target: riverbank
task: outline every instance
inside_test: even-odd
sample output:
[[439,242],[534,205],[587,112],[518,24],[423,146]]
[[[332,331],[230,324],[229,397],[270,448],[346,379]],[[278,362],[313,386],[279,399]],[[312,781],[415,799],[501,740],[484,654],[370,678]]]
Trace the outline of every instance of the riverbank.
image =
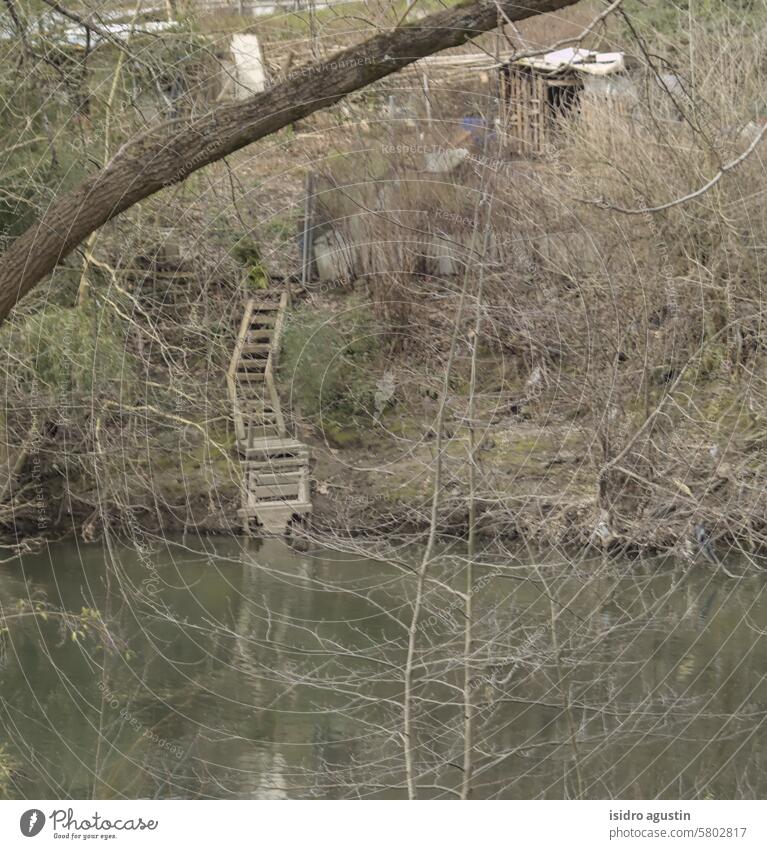
[[[686,449],[651,480],[621,466],[614,472],[608,501],[600,503],[599,480],[603,468],[599,443],[578,418],[554,422],[551,399],[546,396],[502,407],[495,400],[473,437],[476,529],[481,538],[535,546],[594,547],[620,553],[649,554],[670,551],[689,557],[700,553],[693,528],[701,524],[715,547],[751,550],[763,544],[765,487],[749,417],[733,421],[737,430],[715,443],[679,431],[678,444]],[[121,429],[102,427],[100,439],[114,448],[98,461],[97,476],[83,474],[82,463],[93,459],[70,455],[50,438],[35,444],[6,511],[14,507],[13,524],[5,523],[6,540],[73,534],[87,541],[100,538],[106,525],[140,541],[143,535],[182,532],[239,534],[241,468],[230,429],[204,431],[188,424],[179,433],[159,416],[144,434],[144,443],[126,440],[136,422],[122,422]],[[366,429],[359,427],[340,432],[294,416],[291,429],[311,447],[313,512],[303,532],[330,545],[337,539],[383,537],[417,539],[430,528],[438,440],[433,429],[434,399],[417,417],[410,391],[396,381],[389,408]],[[443,537],[466,538],[469,520],[469,432],[452,416],[443,433],[437,530]]]

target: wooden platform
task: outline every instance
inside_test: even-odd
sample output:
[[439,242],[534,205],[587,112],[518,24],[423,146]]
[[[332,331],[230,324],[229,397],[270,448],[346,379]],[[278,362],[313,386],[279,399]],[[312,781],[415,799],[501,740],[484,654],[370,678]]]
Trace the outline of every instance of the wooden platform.
[[309,487],[309,452],[307,446],[288,435],[274,379],[274,370],[287,301],[286,292],[266,290],[247,301],[228,375],[229,393],[233,406],[238,448],[243,470],[243,495],[241,508],[238,512],[247,533],[259,532],[270,535],[283,535],[291,521],[310,512],[312,508]]

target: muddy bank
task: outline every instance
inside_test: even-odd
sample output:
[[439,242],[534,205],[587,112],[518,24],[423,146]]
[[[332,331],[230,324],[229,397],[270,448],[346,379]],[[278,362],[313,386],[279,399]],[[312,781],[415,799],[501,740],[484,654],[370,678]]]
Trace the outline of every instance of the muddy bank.
[[[749,551],[764,544],[766,486],[753,431],[733,419],[731,435],[714,443],[683,430],[677,436],[678,453],[667,466],[641,467],[629,457],[605,474],[601,448],[589,428],[563,416],[545,425],[537,424],[535,404],[515,408],[477,433],[473,460],[478,533],[484,537],[540,545],[587,546],[642,553],[673,550],[688,557],[700,553],[695,527],[702,526],[713,547],[741,546]],[[60,426],[30,447],[23,467],[0,510],[3,535],[9,542],[41,535],[75,534],[85,540],[98,539],[106,525],[130,536],[184,532],[239,534],[242,472],[231,429],[225,421],[218,429],[193,427],[187,410],[184,426],[148,427],[137,433],[134,420],[103,421],[98,436],[101,453],[89,453],[87,440],[73,451],[75,433]],[[404,397],[368,428],[344,433],[295,418],[290,427],[310,447],[313,511],[307,531],[331,545],[334,538],[415,536],[429,529],[437,450],[430,409],[420,418]],[[446,537],[466,536],[469,518],[469,457],[467,432],[452,422],[446,426],[442,447],[439,532]]]
[[[576,453],[545,447],[555,434],[531,434],[529,428],[518,433],[514,449],[505,444],[485,449],[480,464],[486,486],[477,490],[477,530],[482,539],[537,546],[593,547],[614,553],[643,554],[671,551],[688,558],[702,554],[695,527],[702,524],[713,547],[720,551],[733,547],[751,550],[760,546],[764,523],[722,504],[724,492],[712,493],[698,502],[681,489],[667,488],[665,495],[633,517],[598,506],[596,469],[582,463]],[[187,476],[157,469],[144,492],[133,490],[130,499],[107,499],[99,509],[84,495],[62,498],[59,491],[42,489],[38,506],[21,511],[13,526],[6,522],[4,535],[8,543],[38,537],[75,535],[88,542],[100,538],[105,526],[140,541],[144,536],[191,532],[195,534],[242,534],[238,512],[240,492],[236,475],[202,466]],[[359,449],[337,449],[312,439],[314,460],[312,473],[313,513],[304,528],[295,530],[332,546],[333,539],[392,537],[412,538],[428,532],[434,475],[428,443],[402,457],[376,456]],[[440,498],[439,533],[446,538],[465,538],[468,532],[469,508],[462,462],[447,461],[447,481]],[[719,478],[720,489],[727,489],[727,482]],[[54,518],[41,524],[40,515]],[[499,452],[508,455],[502,463]]]
[[[766,490],[757,473],[750,475],[721,458],[712,459],[706,446],[699,446],[700,463],[688,463],[686,474],[641,481],[642,486],[622,467],[612,474],[607,498],[600,496],[600,478],[604,473],[586,433],[569,425],[542,427],[522,423],[484,434],[477,452],[475,473],[478,534],[485,537],[538,545],[583,546],[639,554],[672,551],[687,558],[700,554],[701,527],[712,547],[754,549],[762,545],[765,528],[762,494]],[[414,441],[398,454],[370,447],[341,450],[323,442],[314,444],[314,529],[328,535],[380,535],[423,532],[429,527],[434,482],[435,450],[433,438]],[[469,523],[468,464],[464,442],[459,438],[448,441],[443,458],[443,483],[439,501],[439,530],[444,536],[465,537]]]

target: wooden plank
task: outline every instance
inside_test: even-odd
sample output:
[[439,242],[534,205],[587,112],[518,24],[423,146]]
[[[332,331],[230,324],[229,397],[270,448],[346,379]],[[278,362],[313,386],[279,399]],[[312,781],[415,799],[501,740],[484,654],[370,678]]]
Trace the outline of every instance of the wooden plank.
[[295,501],[293,502],[285,502],[263,503],[256,505],[249,505],[242,508],[237,511],[238,516],[243,516],[258,517],[260,513],[267,516],[271,509],[289,509],[292,514],[301,514],[313,511],[311,502],[303,501]]
[[276,470],[281,470],[285,472],[302,472],[306,465],[308,458],[291,458],[277,459],[265,462],[246,458],[241,463],[246,472],[257,472],[263,474]]
[[[274,465],[279,461],[288,461],[308,463],[308,452],[305,447],[303,452],[288,451],[280,453],[278,452],[271,452],[267,455],[258,456],[258,450],[256,449],[252,452],[248,452],[248,459],[259,462],[268,462]],[[262,441],[271,441],[276,438],[272,436],[261,440]],[[250,449],[254,448],[251,444]]]
[[[266,455],[257,449],[252,449],[252,445],[246,457],[248,465],[259,466],[265,470],[276,468],[285,467],[291,465],[297,468],[308,462],[308,451],[304,448],[304,452],[289,452],[282,454],[270,454]],[[278,437],[268,437],[265,441],[272,441]],[[257,440],[254,444],[258,444]]]
[[287,470],[279,472],[252,472],[255,477],[257,485],[268,486],[283,484],[298,484],[303,473],[301,469]]
[[278,484],[259,486],[261,485],[253,485],[249,486],[249,493],[254,496],[257,500],[264,498],[298,498],[298,483],[293,484]]
[[288,439],[276,438],[269,438],[257,443],[252,446],[252,451],[270,455],[278,455],[293,454],[297,456],[302,455],[308,456],[308,450],[306,446],[302,444]]
[[284,469],[299,469],[308,465],[308,454],[304,456],[293,456],[271,457],[265,461],[264,458],[253,456],[248,449],[245,453],[245,459],[242,464],[249,469],[260,469],[263,473],[269,470]]

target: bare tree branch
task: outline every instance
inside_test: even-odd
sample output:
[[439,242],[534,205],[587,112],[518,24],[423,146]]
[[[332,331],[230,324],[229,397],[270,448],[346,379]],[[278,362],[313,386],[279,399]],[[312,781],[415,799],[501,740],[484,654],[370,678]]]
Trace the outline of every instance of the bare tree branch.
[[[498,26],[498,10],[495,2],[480,0],[430,15],[420,21],[378,34],[361,44],[341,51],[327,60],[297,69],[282,83],[243,102],[218,108],[198,120],[169,122],[146,132],[119,150],[106,167],[54,202],[42,219],[23,233],[0,259],[0,322],[6,317],[17,301],[61,262],[89,234],[120,213],[163,188],[186,179],[189,174],[323,108],[330,107],[346,95],[399,70],[425,56],[465,43],[468,39]],[[530,0],[526,3],[506,2],[499,5],[511,21],[571,6],[576,0]]]

